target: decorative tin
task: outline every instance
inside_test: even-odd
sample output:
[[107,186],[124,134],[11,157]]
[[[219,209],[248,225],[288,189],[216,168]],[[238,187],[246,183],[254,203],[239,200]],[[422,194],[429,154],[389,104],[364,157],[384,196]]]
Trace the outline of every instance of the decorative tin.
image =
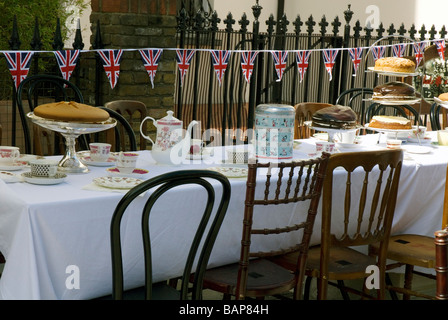
[[255,152],[257,158],[276,159],[291,159],[293,151],[294,132],[295,110],[293,106],[278,104],[264,104],[257,106],[255,113]]

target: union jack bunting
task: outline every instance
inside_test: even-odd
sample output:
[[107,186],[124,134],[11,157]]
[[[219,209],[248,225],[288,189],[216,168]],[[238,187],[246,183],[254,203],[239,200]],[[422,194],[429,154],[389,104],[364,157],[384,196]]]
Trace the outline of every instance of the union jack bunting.
[[371,48],[373,56],[375,61],[384,57],[385,51],[386,50],[386,46],[376,46]]
[[256,57],[258,53],[257,51],[250,51],[246,52],[242,52],[241,57],[241,64],[243,73],[245,78],[248,83],[250,82],[250,78],[253,72],[254,64]]
[[273,58],[276,72],[278,77],[277,82],[281,81],[282,77],[287,65],[286,61],[287,61],[288,52],[284,51],[271,51]]
[[350,56],[352,60],[354,69],[354,75],[356,75],[358,69],[362,59],[363,48],[350,48],[349,51]]
[[183,81],[193,56],[196,50],[178,49],[176,51],[176,58],[181,78],[181,86],[183,85]]
[[25,79],[27,76],[33,54],[33,52],[29,51],[22,52],[16,51],[5,51],[4,54],[6,58],[7,65],[10,72],[16,88],[17,89],[21,81]]
[[77,62],[79,58],[80,50],[62,50],[60,51],[54,51],[55,56],[61,72],[63,78],[68,81],[72,73],[76,66]]
[[219,84],[221,87],[222,80],[224,75],[230,58],[231,52],[226,50],[212,50],[210,51],[215,73],[216,73]]
[[140,49],[139,51],[145,68],[147,72],[151,82],[152,86],[153,89],[154,87],[154,80],[156,73],[159,61],[160,60],[163,49]]
[[328,50],[323,50],[323,58],[325,66],[326,69],[330,77],[330,82],[332,79],[332,70],[335,63],[336,58],[339,51],[338,49],[326,49]]
[[305,50],[301,51],[298,51],[296,56],[297,60],[297,63],[298,71],[300,75],[300,81],[301,83],[304,78],[305,74],[309,65],[309,60],[311,52],[310,50]]
[[122,48],[118,50],[99,50],[98,53],[102,60],[103,66],[112,88],[113,89],[117,83],[119,75],[120,69],[120,65],[122,57],[123,52]]
[[393,45],[393,56],[396,57],[403,57],[405,52],[406,46],[406,44],[397,44]]
[[427,42],[421,41],[423,42],[419,42],[413,43],[414,53],[416,60],[416,62],[417,66],[418,66],[423,58],[423,53],[425,49],[426,43]]
[[439,55],[442,60],[445,60],[444,52],[445,50],[445,40],[443,39],[441,40],[436,40],[434,41],[436,45]]

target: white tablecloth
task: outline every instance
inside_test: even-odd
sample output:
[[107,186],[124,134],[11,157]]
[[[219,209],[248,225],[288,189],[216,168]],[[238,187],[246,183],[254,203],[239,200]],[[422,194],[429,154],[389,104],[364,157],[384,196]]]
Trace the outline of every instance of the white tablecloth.
[[[87,299],[109,294],[111,290],[111,278],[109,232],[110,219],[114,209],[123,194],[115,192],[92,191],[83,188],[95,177],[107,175],[104,167],[90,167],[90,173],[68,175],[66,181],[57,185],[36,185],[25,183],[6,183],[0,180],[0,249],[7,261],[0,279],[0,299]],[[443,197],[446,167],[448,160],[448,147],[435,147],[430,154],[406,154],[399,191],[398,202],[392,233],[410,232],[432,236],[441,226]],[[174,195],[162,199],[151,217],[155,280],[165,279],[178,275],[183,267],[175,263],[175,258],[186,254],[188,243],[176,237],[190,237],[192,228],[197,224],[198,211],[197,204],[201,197],[196,190],[190,187],[183,187],[176,190]],[[237,261],[239,256],[245,189],[245,178],[232,179],[232,197],[230,205],[211,257],[211,267]],[[132,279],[125,284],[131,288],[139,283],[136,279],[140,277],[143,267],[139,234],[139,219],[133,219],[131,213],[124,219],[123,234],[124,247],[132,248],[125,252],[125,276]],[[204,163],[199,161],[175,167],[154,164],[149,151],[142,151],[136,167],[150,170],[145,179],[172,170],[217,166],[214,162]],[[307,158],[314,150],[314,139],[303,140],[294,153],[294,158]],[[373,145],[372,140],[354,149],[340,149],[340,151],[365,150],[381,147],[385,144]],[[254,241],[253,246],[263,248],[274,246],[291,239],[286,238],[274,243],[270,242]],[[289,219],[301,210],[294,205],[288,207]],[[319,233],[314,232],[312,244],[319,243]],[[270,223],[281,224],[276,218],[263,218]],[[315,225],[316,232],[320,229],[320,216]],[[75,280],[74,276],[79,275],[79,289]],[[145,201],[143,196],[137,201]]]

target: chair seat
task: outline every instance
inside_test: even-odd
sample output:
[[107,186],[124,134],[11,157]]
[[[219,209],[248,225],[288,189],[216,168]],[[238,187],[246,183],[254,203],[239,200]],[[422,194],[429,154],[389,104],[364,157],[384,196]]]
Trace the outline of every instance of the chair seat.
[[[262,292],[269,292],[265,295],[271,295],[283,293],[294,287],[294,274],[290,271],[272,262],[265,259],[259,259],[250,261],[248,275],[246,296],[254,297],[259,295]],[[207,271],[204,277],[204,287],[209,289],[234,295],[236,290],[239,266],[238,262],[233,264],[227,265],[211,269]],[[255,290],[259,294],[255,296],[254,291]]]
[[[411,234],[404,234],[390,237],[387,256],[389,259],[403,263],[427,268],[435,268],[435,251],[434,238],[426,236]],[[376,255],[379,253],[379,244],[375,244],[370,246],[370,253]]]

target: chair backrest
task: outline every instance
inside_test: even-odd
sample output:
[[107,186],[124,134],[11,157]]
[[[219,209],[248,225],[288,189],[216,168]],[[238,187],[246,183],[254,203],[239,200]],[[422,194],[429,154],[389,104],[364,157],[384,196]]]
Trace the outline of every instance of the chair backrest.
[[424,125],[420,117],[419,112],[409,105],[404,104],[402,105],[396,105],[376,104],[372,104],[367,108],[366,115],[366,123],[370,122],[371,118],[376,115],[398,115],[412,120],[415,125],[419,124],[420,125]]
[[[235,297],[244,298],[248,277],[249,264],[252,258],[262,258],[271,257],[292,252],[299,252],[299,257],[295,274],[295,290],[300,293],[305,270],[308,250],[316,216],[329,155],[324,153],[322,157],[308,160],[277,163],[248,163],[248,172],[242,235],[239,267]],[[290,219],[283,225],[277,226],[267,225],[263,228],[256,224],[257,216],[256,207],[287,205],[293,203],[302,203],[307,213],[294,219]],[[264,236],[277,237],[291,232],[297,232],[295,245],[279,248],[274,248],[269,251],[260,251],[256,252],[250,248],[252,236]],[[272,215],[277,214],[275,208],[271,208],[270,212]]]
[[[25,153],[32,154],[42,154],[41,135],[41,131],[43,137],[50,136],[50,132],[46,130],[33,130],[33,139],[30,132],[26,113],[34,110],[35,107],[41,104],[62,101],[74,101],[84,103],[84,99],[80,90],[77,86],[61,77],[52,75],[39,74],[30,76],[22,80],[17,90],[17,104],[22,125],[25,142]],[[48,150],[49,154],[57,153],[62,154],[60,141],[64,142],[60,136],[54,135],[55,141],[47,141],[47,145],[50,145],[50,149],[54,148],[54,150]],[[78,140],[84,149],[88,147],[85,139],[82,135]],[[25,108],[25,100],[28,105],[28,109]],[[32,145],[31,140],[35,141],[32,149]],[[35,124],[33,128],[37,128]]]
[[433,131],[445,129],[448,125],[448,115],[447,110],[436,103],[431,104],[430,113],[430,120],[431,128]]
[[[403,150],[381,150],[375,151],[341,153],[333,154],[328,165],[322,193],[321,258],[320,263],[321,277],[328,277],[328,261],[331,247],[337,246],[344,247],[361,246],[376,243],[381,243],[378,264],[380,271],[385,269],[387,245],[395,209],[403,158]],[[344,222],[337,226],[332,221],[339,221]],[[338,191],[338,199],[333,195]],[[340,195],[342,189],[344,194]]]
[[309,121],[314,113],[319,110],[328,107],[332,106],[331,104],[323,103],[307,102],[299,103],[294,106],[296,111],[295,116],[294,135],[294,139],[305,139],[310,137],[314,132],[314,131],[304,124],[305,121]]
[[[180,292],[180,298],[184,300],[191,289],[192,299],[202,299],[202,281],[213,246],[225,215],[230,200],[231,188],[229,181],[224,175],[210,170],[181,170],[163,174],[145,181],[128,191],[120,201],[115,209],[111,222],[111,244],[113,287],[113,299],[121,299],[123,295],[124,282],[123,277],[123,267],[121,243],[121,232],[120,228],[122,219],[129,205],[144,192],[154,188],[149,197],[144,203],[140,203],[145,267],[145,283],[146,299],[152,299],[152,270],[151,239],[149,234],[150,214],[154,205],[161,196],[176,186],[191,185],[201,188],[207,196],[207,202],[201,219],[196,230],[185,265]],[[215,190],[211,182],[220,184],[220,198],[216,199]],[[193,266],[197,262],[192,288],[188,289]],[[173,234],[173,241],[185,241],[185,239],[175,239]],[[215,199],[219,203],[214,210]],[[166,214],[170,213],[170,209],[166,207]],[[203,208],[205,206],[197,206]]]
[[134,130],[131,125],[123,115],[116,111],[105,107],[97,107],[108,112],[111,117],[117,119],[117,125],[113,128],[106,130],[106,142],[111,144],[111,151],[119,152],[120,151],[137,151],[137,142]]
[[[126,118],[136,133],[139,141],[139,150],[145,150],[147,145],[146,140],[140,133],[140,124],[147,115],[147,107],[143,102],[135,100],[116,100],[105,103],[105,107],[113,110],[119,113]],[[146,129],[147,130],[146,126],[142,126],[143,134],[147,135]],[[124,135],[124,131],[122,129],[121,133],[122,137]]]
[[366,110],[371,103],[367,100],[372,97],[373,93],[373,88],[351,88],[341,93],[336,100],[335,104],[340,105],[347,106],[351,107],[353,111],[357,114],[360,124],[364,124]]

